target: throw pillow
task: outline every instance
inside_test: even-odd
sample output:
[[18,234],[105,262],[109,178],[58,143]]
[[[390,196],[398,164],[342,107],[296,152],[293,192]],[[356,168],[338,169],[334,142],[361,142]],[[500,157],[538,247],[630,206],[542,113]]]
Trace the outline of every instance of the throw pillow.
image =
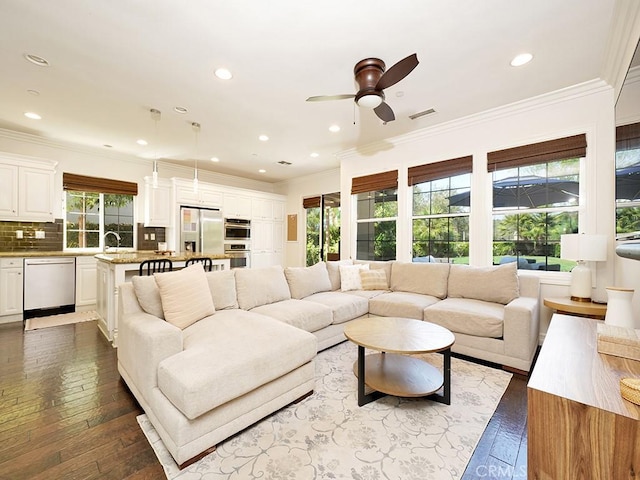
[[517,265],[514,261],[500,266],[476,267],[465,265],[452,265],[450,270],[448,292],[448,297],[468,298],[503,304],[507,304],[519,296],[519,286],[517,272]]
[[369,270],[360,270],[360,275],[362,287],[363,290],[387,290],[388,288],[387,279],[385,271],[381,269]]
[[335,291],[341,289],[341,285],[340,272],[339,267],[342,265],[353,265],[353,261],[350,259],[346,259],[344,260],[334,261],[330,261],[326,262],[326,265],[328,272],[331,284],[331,290]]
[[159,289],[165,318],[168,322],[182,329],[186,328],[201,319],[213,314],[215,310],[206,275],[200,262],[178,271],[153,274]]
[[285,268],[284,272],[288,283],[292,298],[297,299],[301,299],[309,296],[315,293],[331,290],[331,283],[325,262],[319,262],[314,265],[309,267],[289,267]]
[[147,313],[155,316],[161,319],[164,319],[164,312],[162,307],[162,303],[158,286],[153,276],[133,276],[132,281],[133,287],[139,303],[142,309]]
[[340,265],[341,291],[362,290],[362,285],[360,275],[360,271],[369,269],[369,264],[359,264],[357,265]]
[[234,270],[229,270],[206,272],[206,275],[208,282],[215,309],[217,310],[230,309],[237,309],[238,307]]

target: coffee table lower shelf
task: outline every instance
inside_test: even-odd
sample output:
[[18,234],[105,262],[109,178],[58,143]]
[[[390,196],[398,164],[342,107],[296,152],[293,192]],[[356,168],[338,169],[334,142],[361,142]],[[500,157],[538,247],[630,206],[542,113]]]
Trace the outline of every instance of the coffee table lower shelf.
[[[425,397],[437,402],[450,405],[450,386],[451,352],[450,348],[440,351],[444,358],[444,364],[443,373],[429,363],[421,359],[405,355],[382,352],[365,356],[365,347],[358,346],[358,359],[354,364],[354,372],[358,379],[358,405],[362,406],[386,395],[391,395],[401,397]],[[365,393],[366,387],[374,390],[369,393]],[[443,394],[435,393],[442,388]]]

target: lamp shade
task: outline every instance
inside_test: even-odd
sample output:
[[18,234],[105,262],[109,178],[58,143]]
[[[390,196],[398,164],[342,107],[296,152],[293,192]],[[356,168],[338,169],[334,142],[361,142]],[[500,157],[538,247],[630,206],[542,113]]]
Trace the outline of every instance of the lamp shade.
[[561,236],[561,258],[568,260],[581,261],[605,261],[607,257],[607,240],[606,235],[590,234],[567,234]]

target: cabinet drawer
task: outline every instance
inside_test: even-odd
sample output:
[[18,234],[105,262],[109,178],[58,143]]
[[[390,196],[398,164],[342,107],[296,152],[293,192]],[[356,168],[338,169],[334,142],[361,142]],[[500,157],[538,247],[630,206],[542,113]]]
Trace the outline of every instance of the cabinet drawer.
[[23,258],[4,258],[0,259],[0,268],[21,267],[23,266]]

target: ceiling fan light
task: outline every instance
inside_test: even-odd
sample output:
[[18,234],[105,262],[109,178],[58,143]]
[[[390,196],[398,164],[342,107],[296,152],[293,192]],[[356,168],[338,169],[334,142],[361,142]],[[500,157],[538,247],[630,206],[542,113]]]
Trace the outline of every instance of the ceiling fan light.
[[378,95],[374,94],[369,94],[361,96],[357,101],[358,106],[368,108],[375,108],[379,106],[382,102],[382,97]]

